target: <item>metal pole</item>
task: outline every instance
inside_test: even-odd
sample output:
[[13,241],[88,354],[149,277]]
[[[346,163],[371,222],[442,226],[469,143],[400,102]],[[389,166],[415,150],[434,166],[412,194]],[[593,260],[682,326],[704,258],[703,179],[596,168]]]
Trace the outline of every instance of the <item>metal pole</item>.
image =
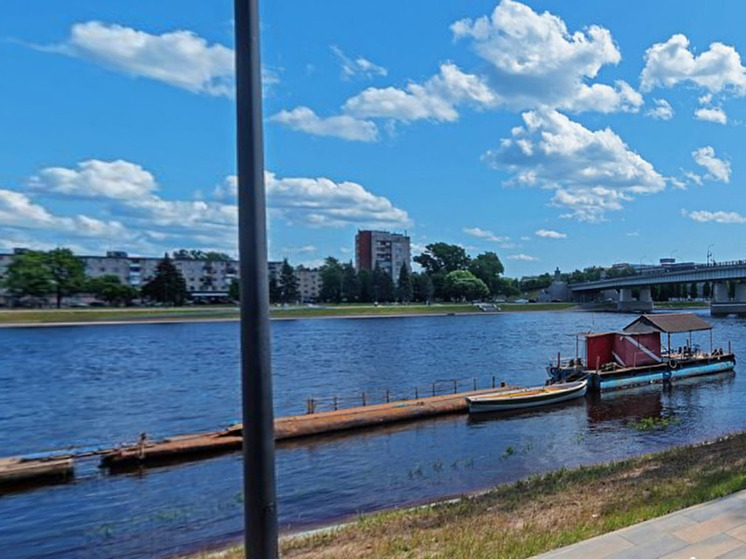
[[235,18],[238,197],[241,316],[241,351],[243,430],[245,554],[247,559],[275,559],[278,555],[277,520],[275,489],[273,416],[271,378],[268,279],[262,124],[258,0],[234,0]]

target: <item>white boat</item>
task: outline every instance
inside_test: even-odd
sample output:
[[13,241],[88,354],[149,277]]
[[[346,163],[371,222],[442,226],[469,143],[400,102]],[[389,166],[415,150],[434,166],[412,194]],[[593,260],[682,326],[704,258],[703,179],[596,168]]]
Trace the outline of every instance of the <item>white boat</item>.
[[525,409],[553,404],[584,396],[587,390],[588,380],[584,379],[580,381],[525,388],[491,393],[466,398],[470,413],[481,412],[493,412],[509,410]]

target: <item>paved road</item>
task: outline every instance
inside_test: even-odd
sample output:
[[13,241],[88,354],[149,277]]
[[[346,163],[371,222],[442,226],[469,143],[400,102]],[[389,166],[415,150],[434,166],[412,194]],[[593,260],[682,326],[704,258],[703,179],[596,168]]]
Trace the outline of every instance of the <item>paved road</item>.
[[550,552],[539,555],[535,559],[735,559],[746,559],[746,490],[724,498],[705,503]]

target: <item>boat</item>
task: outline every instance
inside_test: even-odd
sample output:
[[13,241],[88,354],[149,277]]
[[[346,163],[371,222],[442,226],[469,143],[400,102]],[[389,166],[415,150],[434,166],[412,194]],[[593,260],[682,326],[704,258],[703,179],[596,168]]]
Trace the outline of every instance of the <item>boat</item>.
[[[711,324],[693,313],[663,313],[659,314],[643,314],[620,331],[599,333],[582,333],[585,340],[585,362],[580,356],[563,363],[559,354],[555,365],[551,363],[547,368],[550,384],[566,382],[587,377],[590,391],[603,391],[656,383],[672,382],[683,378],[720,373],[734,370],[736,359],[728,344],[728,350],[713,347]],[[710,348],[707,353],[692,343],[692,334],[696,331],[710,331]],[[688,334],[687,342],[678,347],[671,347],[671,334]],[[661,338],[662,334],[667,334],[667,345],[663,345]]]
[[581,397],[586,394],[588,382],[586,378],[578,381],[517,389],[491,393],[466,398],[470,413],[485,412],[494,412],[510,410],[526,409],[554,404]]

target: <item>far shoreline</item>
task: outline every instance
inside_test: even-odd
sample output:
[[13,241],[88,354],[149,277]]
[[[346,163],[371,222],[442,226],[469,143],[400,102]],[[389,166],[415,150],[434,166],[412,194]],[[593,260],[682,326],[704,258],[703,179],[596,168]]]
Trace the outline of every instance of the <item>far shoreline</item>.
[[[0,329],[66,327],[95,325],[106,326],[144,324],[169,324],[227,322],[238,322],[240,318],[238,308],[217,307],[204,310],[191,307],[183,307],[160,311],[144,310],[140,308],[122,309],[90,309],[0,310]],[[302,307],[290,309],[274,308],[270,310],[270,321],[347,319],[402,318],[411,318],[427,316],[445,317],[454,316],[497,316],[507,313],[546,312],[595,312],[573,303],[499,303],[499,310],[490,311],[476,310],[474,305],[464,304],[448,304],[397,306],[376,306]],[[688,311],[707,308],[706,303],[694,304],[674,304],[656,307],[653,311]],[[23,316],[27,320],[17,320]],[[598,310],[597,312],[614,312]]]

